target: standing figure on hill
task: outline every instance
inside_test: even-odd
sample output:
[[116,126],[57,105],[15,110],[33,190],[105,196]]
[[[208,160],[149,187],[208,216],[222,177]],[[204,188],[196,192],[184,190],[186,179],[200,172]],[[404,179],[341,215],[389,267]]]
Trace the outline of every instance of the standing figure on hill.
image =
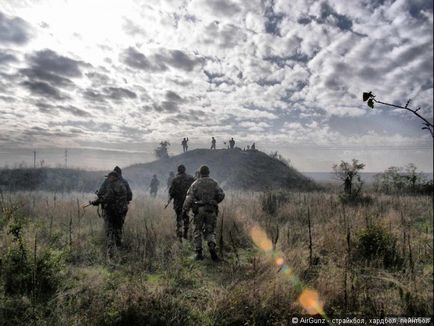
[[182,238],[187,239],[189,226],[189,217],[187,213],[183,211],[183,206],[186,196],[187,192],[191,185],[194,181],[194,178],[190,175],[186,174],[186,169],[184,165],[179,165],[177,169],[178,170],[178,174],[173,180],[169,189],[169,198],[174,200],[173,204],[173,208],[176,214],[176,227],[177,237],[181,240]]
[[229,141],[230,149],[234,149],[235,143],[234,139],[232,137]]
[[216,141],[214,137],[212,137],[211,144],[211,150],[216,149]]
[[166,190],[170,189],[172,182],[175,176],[174,172],[172,170],[169,174],[169,176],[167,180],[167,185]]
[[159,184],[160,183],[157,177],[158,176],[154,174],[150,184],[150,195],[155,198],[157,195]]
[[182,142],[181,143],[183,147],[183,152],[189,151],[188,150],[188,140],[189,142],[188,136],[187,138],[183,138]]
[[114,249],[121,247],[122,233],[122,229],[127,211],[128,211],[127,188],[117,172],[113,171],[106,176],[108,181],[103,183],[104,189],[101,187],[97,194],[98,198],[95,200],[90,202],[91,205],[97,206],[101,204],[102,208],[102,213],[104,220],[104,226],[106,238],[107,251],[110,258],[113,257]]
[[251,150],[256,150],[255,144],[254,142],[251,146]]
[[216,235],[215,230],[217,222],[218,208],[218,204],[224,199],[225,195],[223,191],[219,186],[216,181],[209,177],[210,172],[208,167],[204,165],[199,169],[200,177],[191,186],[188,191],[183,207],[183,212],[188,213],[191,208],[194,214],[194,242],[196,253],[196,260],[203,260],[202,245],[202,234],[208,243],[208,246],[211,257],[215,262],[219,260],[216,250]]

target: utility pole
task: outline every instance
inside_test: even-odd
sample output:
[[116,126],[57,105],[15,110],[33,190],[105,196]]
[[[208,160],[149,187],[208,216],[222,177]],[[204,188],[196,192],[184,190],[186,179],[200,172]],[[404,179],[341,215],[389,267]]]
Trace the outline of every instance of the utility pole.
[[68,151],[69,150],[65,149],[65,168],[69,167],[68,166]]
[[35,149],[33,153],[34,155],[34,168],[36,168],[36,151]]

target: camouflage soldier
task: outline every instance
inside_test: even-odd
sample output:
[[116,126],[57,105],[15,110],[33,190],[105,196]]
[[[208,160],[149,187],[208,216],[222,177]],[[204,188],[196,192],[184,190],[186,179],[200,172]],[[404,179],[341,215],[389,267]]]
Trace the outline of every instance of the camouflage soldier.
[[218,261],[219,259],[216,252],[216,238],[215,229],[217,221],[218,209],[218,204],[224,199],[225,195],[223,191],[213,179],[209,177],[209,168],[206,166],[201,166],[200,171],[200,178],[195,181],[188,190],[186,199],[183,206],[183,210],[187,213],[192,208],[194,215],[193,221],[195,226],[194,231],[194,242],[196,253],[196,260],[203,260],[202,247],[202,233],[208,244],[211,257],[214,261]]
[[128,203],[132,201],[132,192],[128,182],[123,178],[122,173],[122,169],[121,171],[120,167],[116,166],[114,169],[115,172],[117,172],[121,181],[125,186],[127,191],[127,199]]
[[105,184],[105,188],[98,191],[98,198],[95,200],[89,203],[96,206],[101,204],[104,221],[104,225],[106,237],[108,253],[110,257],[113,256],[113,251],[115,247],[120,247],[122,238],[122,229],[126,213],[128,209],[127,194],[127,190],[124,183],[122,181],[117,172],[113,171],[106,176],[108,181],[102,184]]
[[172,184],[173,178],[174,180],[175,175],[173,171],[172,170],[169,174],[169,176],[167,180],[167,185],[166,190],[170,189],[170,188]]
[[215,151],[216,147],[216,141],[214,137],[212,137],[211,146],[211,150],[214,149]]
[[[133,199],[133,194],[127,180],[125,180],[122,176],[122,171],[120,167],[119,166],[115,166],[113,170],[113,171],[117,173],[119,177],[119,179],[124,185],[127,191],[127,199],[128,205]],[[103,197],[110,183],[108,178],[106,178],[96,194],[99,197]],[[123,216],[124,222],[128,211],[128,208],[126,212],[125,210],[125,215]]]
[[159,181],[157,177],[158,176],[154,174],[150,184],[150,195],[155,198],[157,195],[159,185]]
[[189,218],[187,213],[183,212],[183,206],[186,196],[187,192],[191,185],[194,181],[194,178],[186,173],[186,169],[184,165],[180,165],[178,168],[178,173],[176,177],[172,180],[171,186],[169,190],[169,198],[174,200],[173,207],[175,211],[176,215],[177,236],[180,240],[182,238],[187,239],[189,224]]

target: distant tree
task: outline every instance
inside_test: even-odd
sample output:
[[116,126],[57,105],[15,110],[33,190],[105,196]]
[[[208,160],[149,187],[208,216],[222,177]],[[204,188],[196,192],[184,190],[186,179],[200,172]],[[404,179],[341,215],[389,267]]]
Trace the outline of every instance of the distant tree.
[[382,173],[378,174],[374,177],[375,181],[374,185],[377,190],[387,193],[393,193],[401,191],[405,186],[404,181],[402,177],[402,168],[393,166],[388,168]]
[[155,153],[158,159],[162,159],[169,158],[168,149],[168,148],[170,145],[171,144],[167,141],[161,141],[159,147],[158,146],[155,150]]
[[357,197],[361,190],[363,183],[361,180],[359,172],[364,169],[365,165],[364,163],[359,163],[358,159],[353,159],[351,163],[342,161],[338,164],[333,165],[333,169],[336,176],[339,180],[343,181],[344,193],[349,196]]
[[271,158],[276,159],[283,163],[287,166],[290,167],[291,165],[291,161],[287,159],[279,153],[276,150],[275,152],[271,152],[269,155]]
[[417,167],[412,163],[411,163],[404,167],[390,167],[382,173],[375,176],[375,184],[377,191],[385,192],[389,194],[398,193],[406,193],[425,192],[430,187],[427,181],[425,176],[421,173],[417,171]]

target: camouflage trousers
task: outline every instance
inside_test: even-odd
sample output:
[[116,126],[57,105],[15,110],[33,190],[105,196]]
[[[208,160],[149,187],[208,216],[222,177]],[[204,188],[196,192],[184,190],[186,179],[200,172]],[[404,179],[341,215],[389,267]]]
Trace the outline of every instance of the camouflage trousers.
[[114,215],[110,214],[104,214],[104,230],[106,238],[106,245],[109,256],[113,256],[113,254],[116,248],[119,249],[122,244],[122,230],[126,214],[119,214]]
[[198,250],[202,250],[202,237],[208,242],[208,246],[212,245],[216,246],[216,234],[215,232],[217,220],[217,215],[215,210],[211,210],[207,211],[204,207],[199,207],[197,212],[194,216],[193,223],[194,221],[194,232],[193,230],[194,238],[194,243],[196,251]]
[[176,232],[178,237],[180,238],[184,236],[186,239],[189,227],[189,217],[187,213],[182,214],[182,205],[180,208],[176,208],[175,210],[176,216]]

